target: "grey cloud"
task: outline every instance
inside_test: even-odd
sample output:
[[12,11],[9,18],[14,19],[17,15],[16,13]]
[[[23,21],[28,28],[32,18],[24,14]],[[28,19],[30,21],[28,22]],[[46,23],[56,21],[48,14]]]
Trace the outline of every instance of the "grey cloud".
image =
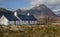
[[60,0],[31,0],[30,5],[31,3],[31,7],[33,7],[40,4],[45,4],[46,5],[52,10],[56,13],[58,12],[59,14],[60,10]]

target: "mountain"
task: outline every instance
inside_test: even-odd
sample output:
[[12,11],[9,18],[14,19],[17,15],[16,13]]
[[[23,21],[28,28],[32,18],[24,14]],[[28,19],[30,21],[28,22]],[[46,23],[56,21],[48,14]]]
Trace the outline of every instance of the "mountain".
[[29,13],[35,16],[57,16],[53,13],[55,12],[51,12],[53,11],[49,9],[46,5],[43,4],[35,7],[34,7],[28,11]]
[[13,14],[13,12],[4,8],[0,8],[0,16],[8,14]]
[[20,14],[25,15],[25,14],[27,10],[21,9],[23,10],[20,9],[18,9],[13,12],[15,12],[16,11],[18,15]]
[[36,16],[34,17],[38,17],[43,16],[41,17],[48,16],[57,16],[53,13],[55,12],[51,12],[53,11],[46,6],[47,5],[42,4],[38,6],[36,6],[34,7],[29,10],[24,10],[26,11],[20,10],[18,10],[16,11],[20,13],[18,14],[24,14],[31,13],[29,14]]

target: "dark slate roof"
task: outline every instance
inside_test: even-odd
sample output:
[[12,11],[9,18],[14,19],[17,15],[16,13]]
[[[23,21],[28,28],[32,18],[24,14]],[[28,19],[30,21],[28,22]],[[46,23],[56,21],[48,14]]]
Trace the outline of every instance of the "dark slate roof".
[[29,16],[25,15],[18,15],[19,18],[24,21],[33,21],[38,20],[32,15]]
[[4,12],[0,12],[0,19],[2,17],[3,13]]
[[7,15],[3,15],[10,21],[17,21],[18,20],[17,17],[13,16],[15,15],[9,14],[5,14]]
[[2,14],[0,14],[0,19],[2,16]]

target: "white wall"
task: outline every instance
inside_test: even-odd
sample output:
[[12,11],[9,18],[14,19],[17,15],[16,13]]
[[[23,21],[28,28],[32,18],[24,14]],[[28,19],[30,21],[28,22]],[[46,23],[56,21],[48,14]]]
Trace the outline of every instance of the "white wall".
[[[28,25],[29,24],[28,21],[20,21],[21,26],[22,25],[24,24]],[[30,21],[30,24],[37,24],[37,21]]]
[[37,24],[37,21],[30,21],[30,24]]
[[[16,21],[16,25],[29,25],[28,21],[24,21],[20,20],[21,21]],[[30,24],[37,24],[37,21],[30,21]],[[13,23],[13,22],[12,21],[12,23]]]
[[20,21],[20,23],[21,25],[26,24],[27,26],[28,22],[29,21]]
[[14,25],[14,21],[9,21],[9,25]]
[[20,25],[20,21],[16,21],[16,25]]
[[0,20],[0,25],[8,25],[8,21],[3,15]]

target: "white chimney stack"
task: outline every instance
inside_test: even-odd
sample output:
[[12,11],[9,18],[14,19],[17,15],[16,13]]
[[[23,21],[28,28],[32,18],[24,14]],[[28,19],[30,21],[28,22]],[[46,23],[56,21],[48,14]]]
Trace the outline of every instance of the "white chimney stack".
[[27,13],[28,16],[31,14]]
[[14,12],[14,15],[17,16],[17,12]]

